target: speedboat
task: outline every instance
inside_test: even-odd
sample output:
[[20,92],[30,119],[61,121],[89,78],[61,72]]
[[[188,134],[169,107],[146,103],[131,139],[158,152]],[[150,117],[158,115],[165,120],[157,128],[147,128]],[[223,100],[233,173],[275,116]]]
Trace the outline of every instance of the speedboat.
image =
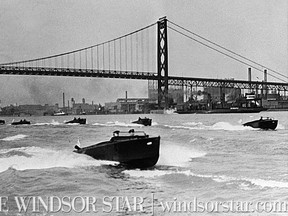
[[141,118],[139,117],[137,121],[133,121],[132,123],[141,124],[145,126],[151,126],[152,122],[152,119],[147,118],[145,117],[146,118]]
[[5,120],[0,120],[0,125],[3,124],[5,124]]
[[86,124],[86,119],[84,118],[75,118],[74,116],[74,119],[69,121],[65,122],[65,124],[72,124],[70,123],[74,124],[72,123],[82,124]]
[[68,115],[68,114],[60,110],[60,111],[54,113],[53,116],[63,116]]
[[30,124],[30,121],[25,120],[27,119],[22,120],[22,118],[20,121],[16,122],[12,122],[11,125],[22,125],[26,124],[26,125]]
[[266,118],[261,117],[259,120],[256,120],[242,124],[245,126],[249,126],[253,128],[259,128],[265,130],[275,130],[277,126],[278,122],[278,120],[274,120],[274,119],[268,117]]
[[112,138],[108,141],[101,142],[90,146],[82,148],[76,144],[74,152],[82,154],[86,154],[96,159],[102,160],[115,161],[129,168],[146,168],[154,166],[157,162],[159,157],[160,136],[156,137],[149,137],[145,132],[141,131],[135,131],[132,129],[127,132],[114,131]]

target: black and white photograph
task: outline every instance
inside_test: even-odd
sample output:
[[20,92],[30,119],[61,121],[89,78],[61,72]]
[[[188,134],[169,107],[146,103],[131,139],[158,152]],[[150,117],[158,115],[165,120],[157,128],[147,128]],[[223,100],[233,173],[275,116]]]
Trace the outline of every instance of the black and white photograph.
[[284,216],[288,213],[288,2],[283,0],[82,0],[0,0],[0,216],[122,216],[127,215],[134,216],[204,216],[208,215],[227,216]]

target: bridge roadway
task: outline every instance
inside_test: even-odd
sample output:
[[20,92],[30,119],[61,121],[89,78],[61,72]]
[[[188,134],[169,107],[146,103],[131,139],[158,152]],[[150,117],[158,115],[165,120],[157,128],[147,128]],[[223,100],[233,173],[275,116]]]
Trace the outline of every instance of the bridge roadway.
[[[0,74],[15,75],[28,75],[51,76],[63,76],[86,77],[115,78],[128,79],[156,80],[158,80],[158,73],[148,72],[121,71],[117,70],[82,69],[64,68],[36,67],[8,66],[0,65]],[[269,90],[288,91],[288,83],[268,82],[250,81],[226,79],[220,79],[198,78],[188,77],[168,76],[168,85],[180,86],[184,86],[211,87],[234,88],[247,89],[257,89],[259,90],[264,89]],[[164,81],[164,76],[160,78]]]

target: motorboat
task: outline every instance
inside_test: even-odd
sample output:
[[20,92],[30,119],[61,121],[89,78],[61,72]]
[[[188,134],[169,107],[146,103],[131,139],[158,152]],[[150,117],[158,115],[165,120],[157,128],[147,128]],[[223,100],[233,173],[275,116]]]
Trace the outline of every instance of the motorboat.
[[66,112],[60,110],[60,111],[54,113],[53,116],[63,116],[68,115],[68,113],[64,113]]
[[129,168],[146,168],[154,166],[157,162],[159,157],[160,136],[156,137],[149,137],[145,132],[141,131],[135,131],[132,129],[127,132],[114,131],[112,138],[108,141],[101,142],[90,146],[81,148],[78,144],[77,146],[76,144],[74,152],[88,155],[96,159],[101,160],[115,161]]
[[151,126],[152,122],[152,119],[145,117],[146,118],[141,118],[139,117],[137,121],[133,121],[132,123],[141,124],[145,126]]
[[20,121],[16,122],[13,121],[11,124],[12,125],[26,125],[30,124],[30,121],[25,120],[27,119],[22,120],[22,118]]
[[266,118],[261,117],[259,120],[256,120],[242,124],[245,126],[249,126],[253,128],[259,128],[265,130],[275,130],[277,126],[278,122],[278,120],[274,120],[274,119],[268,117]]
[[78,118],[74,117],[74,119],[69,121],[65,122],[65,124],[86,124],[86,119],[84,118]]
[[5,124],[5,120],[0,120],[0,125]]

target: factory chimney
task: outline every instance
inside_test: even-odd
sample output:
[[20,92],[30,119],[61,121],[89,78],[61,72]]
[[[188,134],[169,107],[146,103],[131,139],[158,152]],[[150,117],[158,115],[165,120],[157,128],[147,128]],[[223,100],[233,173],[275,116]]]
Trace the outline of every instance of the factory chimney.
[[65,106],[65,93],[63,91],[63,109]]
[[125,97],[126,109],[126,113],[129,113],[129,109],[128,100],[128,94],[126,90],[125,93]]
[[264,82],[267,82],[267,69],[264,69]]

